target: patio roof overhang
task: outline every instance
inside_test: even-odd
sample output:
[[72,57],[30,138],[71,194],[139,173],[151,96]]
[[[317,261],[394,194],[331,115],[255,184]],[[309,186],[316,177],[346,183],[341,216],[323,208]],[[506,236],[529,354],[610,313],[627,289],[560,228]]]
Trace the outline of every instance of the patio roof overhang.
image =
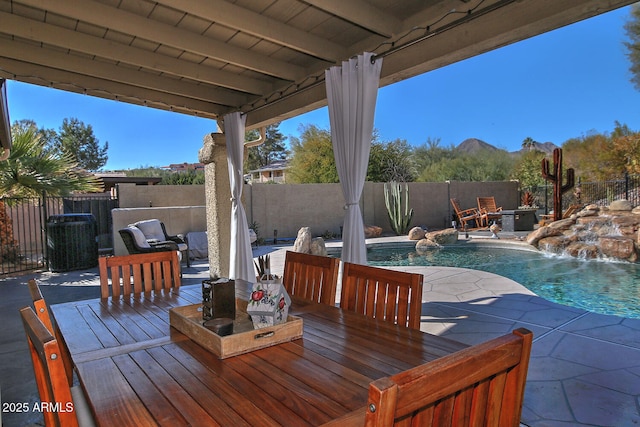
[[380,86],[384,86],[629,4],[635,0],[233,0],[64,0],[0,0],[0,77],[136,104],[215,119],[231,111],[248,112],[247,128],[252,130],[326,105],[324,70],[366,50],[384,57]]

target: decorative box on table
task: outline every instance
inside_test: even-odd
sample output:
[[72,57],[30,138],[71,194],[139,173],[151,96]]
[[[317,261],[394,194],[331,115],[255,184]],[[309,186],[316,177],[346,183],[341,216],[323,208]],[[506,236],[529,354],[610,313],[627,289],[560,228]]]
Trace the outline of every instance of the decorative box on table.
[[[196,304],[172,308],[169,312],[170,325],[178,330],[203,347],[215,354],[218,358],[222,359],[301,338],[303,334],[303,321],[299,317],[288,315],[288,308],[290,304],[290,300],[287,294],[285,301],[286,311],[280,310],[274,315],[274,319],[278,318],[281,322],[256,330],[247,309],[248,301],[241,299],[235,299],[235,317],[233,321],[233,332],[229,335],[220,335],[203,325],[207,320],[203,319],[203,304]],[[276,306],[281,303],[278,299]],[[283,298],[280,294],[277,298]]]
[[291,304],[291,300],[283,285],[277,280],[265,280],[254,284],[252,288],[252,293],[247,307],[247,311],[252,319],[255,329],[268,327],[284,323],[287,319],[289,308]]

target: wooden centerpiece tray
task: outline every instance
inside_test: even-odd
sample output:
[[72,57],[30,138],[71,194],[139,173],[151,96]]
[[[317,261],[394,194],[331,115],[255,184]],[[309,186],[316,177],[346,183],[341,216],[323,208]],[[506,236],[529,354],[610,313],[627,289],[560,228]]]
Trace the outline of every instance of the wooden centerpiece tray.
[[255,329],[251,319],[247,312],[247,301],[236,298],[236,317],[233,323],[233,334],[221,336],[203,326],[202,311],[202,304],[196,304],[172,308],[169,312],[170,325],[178,330],[203,347],[214,353],[218,358],[222,359],[301,338],[303,334],[303,319],[288,314],[287,321],[273,326]]

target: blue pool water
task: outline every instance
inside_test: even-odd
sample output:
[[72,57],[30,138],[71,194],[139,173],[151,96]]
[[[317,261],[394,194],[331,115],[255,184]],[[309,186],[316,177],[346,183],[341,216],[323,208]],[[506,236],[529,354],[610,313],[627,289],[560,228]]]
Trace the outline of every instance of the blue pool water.
[[640,318],[640,264],[586,260],[548,255],[542,253],[512,248],[504,248],[470,245],[463,247],[446,247],[429,251],[427,255],[418,255],[412,246],[372,248],[368,250],[368,260],[371,265],[382,266],[444,266],[468,268],[494,273],[511,279],[523,285],[539,296],[551,301],[597,313],[615,315],[631,318]]

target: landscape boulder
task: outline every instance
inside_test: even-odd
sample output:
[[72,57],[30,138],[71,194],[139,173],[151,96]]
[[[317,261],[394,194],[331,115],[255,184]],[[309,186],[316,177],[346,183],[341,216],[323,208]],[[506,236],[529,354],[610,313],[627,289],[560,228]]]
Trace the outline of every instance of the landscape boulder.
[[430,240],[440,245],[445,245],[456,244],[458,241],[458,230],[451,228],[441,230],[427,233],[426,232],[425,239]]
[[604,236],[599,239],[600,245],[600,250],[605,257],[626,260],[632,262],[636,262],[638,259],[633,239],[621,236]]
[[324,256],[328,256],[324,239],[321,237],[316,237],[311,240],[310,249],[310,253],[313,255]]
[[431,240],[424,238],[419,240],[416,244],[415,249],[418,254],[423,254],[427,252],[432,249],[441,247],[439,244]]
[[382,235],[382,231],[383,231],[381,227],[372,225],[364,225],[364,232],[365,238],[372,238],[379,237]]
[[640,211],[636,208],[631,210],[631,204],[625,200],[613,201],[609,207],[600,207],[594,204],[588,205],[577,214],[575,218],[570,218],[552,222],[539,228],[527,236],[527,242],[541,250],[553,253],[562,254],[583,258],[600,258],[621,260],[631,262],[637,262],[640,257]]
[[414,227],[409,231],[408,236],[409,240],[419,240],[424,239],[426,232],[425,230],[420,227]]
[[299,229],[295,242],[293,246],[293,252],[307,253],[311,253],[311,243],[312,239],[311,232],[309,227],[303,227]]
[[630,201],[626,200],[617,200],[610,203],[609,210],[612,211],[630,211],[634,208],[633,207]]

